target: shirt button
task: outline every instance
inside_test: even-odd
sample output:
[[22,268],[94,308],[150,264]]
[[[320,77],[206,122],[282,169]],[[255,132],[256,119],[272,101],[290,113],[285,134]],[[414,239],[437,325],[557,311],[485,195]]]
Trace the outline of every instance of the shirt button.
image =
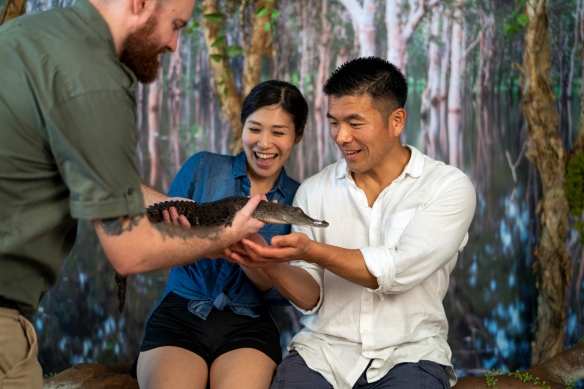
[[132,195],[134,193],[134,189],[133,188],[129,188],[127,191],[128,196],[129,195]]
[[364,334],[365,333],[368,333],[370,331],[367,329],[363,329]]
[[365,301],[369,301],[371,299],[369,297],[365,297]]

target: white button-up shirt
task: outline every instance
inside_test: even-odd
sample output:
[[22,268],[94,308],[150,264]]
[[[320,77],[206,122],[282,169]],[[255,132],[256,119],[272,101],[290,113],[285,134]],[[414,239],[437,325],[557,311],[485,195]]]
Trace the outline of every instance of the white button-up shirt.
[[398,363],[430,360],[445,366],[452,386],[457,382],[451,363],[451,351],[447,341],[448,325],[442,303],[448,288],[450,274],[455,265],[459,251],[467,244],[469,226],[473,217],[476,203],[475,190],[469,178],[458,169],[429,158],[410,146],[412,152],[410,160],[401,175],[383,190],[370,208],[364,191],[357,187],[343,159],[302,183],[296,195],[295,204],[313,217],[326,220],[330,225],[326,228],[292,226],[293,231],[302,232],[315,241],[350,249],[360,249],[370,273],[377,277],[378,289],[369,289],[346,280],[317,265],[293,260],[292,265],[302,267],[312,275],[320,287],[320,299],[312,310],[303,312],[302,322],[305,327],[292,340],[288,348],[297,350],[310,368],[319,372],[337,389],[350,389],[372,360],[367,373],[368,382],[376,382]]

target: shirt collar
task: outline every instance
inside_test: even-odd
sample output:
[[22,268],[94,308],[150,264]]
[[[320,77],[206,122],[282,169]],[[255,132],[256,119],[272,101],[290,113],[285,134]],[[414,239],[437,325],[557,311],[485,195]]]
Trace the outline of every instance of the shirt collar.
[[418,178],[422,175],[424,167],[425,160],[424,155],[418,150],[414,147],[409,145],[403,145],[411,150],[411,155],[410,159],[402,174],[403,177],[406,173],[407,174],[414,178]]
[[[233,161],[232,176],[235,179],[243,177],[247,177],[247,158],[244,151],[243,151],[236,155]],[[285,170],[283,166],[280,174],[271,191],[277,190],[282,197],[286,198],[286,193],[284,189],[285,184],[289,180]]]
[[[411,150],[411,156],[409,161],[404,170],[400,176],[401,177],[405,176],[406,174],[414,178],[418,178],[422,175],[424,166],[424,155],[418,150],[414,147],[409,145],[403,145]],[[337,165],[335,174],[337,179],[346,178],[352,179],[351,173],[344,159],[344,157]]]

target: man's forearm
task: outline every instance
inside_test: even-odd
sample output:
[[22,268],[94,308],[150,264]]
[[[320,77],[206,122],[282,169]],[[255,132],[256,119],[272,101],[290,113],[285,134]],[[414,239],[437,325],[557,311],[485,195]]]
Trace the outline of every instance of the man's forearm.
[[97,220],[93,222],[97,235],[108,258],[116,270],[123,275],[132,274],[189,264],[220,248],[224,248],[233,243],[237,238],[230,227],[205,227],[190,229],[179,227],[167,223],[151,224],[144,215],[131,218],[120,218],[108,220]]
[[264,273],[268,276],[278,291],[287,299],[302,309],[306,310],[310,310],[316,306],[320,297],[320,290],[319,286],[312,276],[305,270],[298,267],[292,266],[285,262],[269,266],[263,269]]
[[164,194],[159,192],[145,184],[141,182],[141,188],[144,198],[145,206],[148,207],[156,203],[161,202],[168,200],[168,196]]
[[377,289],[379,286],[376,277],[372,275],[366,265],[361,251],[357,249],[347,249],[321,243],[315,242],[314,248],[308,254],[306,261],[320,265],[340,277],[359,285],[372,289]]
[[221,251],[245,237],[258,231],[265,223],[253,218],[252,213],[260,200],[260,196],[254,196],[241,210],[237,212],[231,226],[184,228],[165,223],[151,224],[143,214],[133,218],[123,217],[105,220],[94,220],[93,224],[104,251],[112,264],[120,274],[124,275],[167,268],[191,263],[214,252]]

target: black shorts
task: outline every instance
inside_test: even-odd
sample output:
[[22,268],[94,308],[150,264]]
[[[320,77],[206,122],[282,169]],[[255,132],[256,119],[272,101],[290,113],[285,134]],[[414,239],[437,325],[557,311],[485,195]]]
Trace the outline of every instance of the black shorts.
[[[259,350],[268,356],[277,364],[282,360],[279,331],[266,305],[250,308],[260,317],[256,318],[236,314],[229,308],[220,311],[214,307],[205,320],[187,310],[189,300],[171,292],[165,298],[153,313],[145,330],[145,335],[140,347],[142,353],[162,346],[174,346],[188,350],[202,357],[209,367],[218,356],[233,350],[243,348],[251,348]],[[134,377],[137,359],[131,372]]]

